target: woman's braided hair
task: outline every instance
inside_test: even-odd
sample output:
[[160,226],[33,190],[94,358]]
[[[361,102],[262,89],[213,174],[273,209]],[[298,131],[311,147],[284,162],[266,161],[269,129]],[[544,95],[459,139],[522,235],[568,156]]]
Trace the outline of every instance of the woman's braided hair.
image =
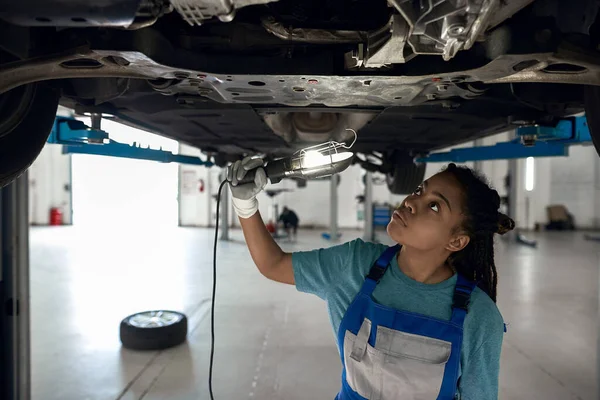
[[448,261],[456,271],[465,277],[478,283],[478,286],[488,294],[496,302],[497,286],[497,273],[494,258],[494,233],[503,234],[513,229],[515,225],[514,221],[506,215],[499,212],[500,202],[500,197],[497,191],[492,189],[484,177],[468,167],[458,166],[452,163],[443,172],[453,175],[463,189],[463,209],[464,219],[461,227],[470,238],[469,244],[462,250],[453,254]]

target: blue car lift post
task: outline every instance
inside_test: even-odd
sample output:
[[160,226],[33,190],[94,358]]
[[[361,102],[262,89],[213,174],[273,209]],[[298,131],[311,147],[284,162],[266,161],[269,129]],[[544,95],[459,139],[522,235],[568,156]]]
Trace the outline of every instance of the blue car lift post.
[[[492,146],[483,146],[455,149],[447,152],[433,153],[421,158],[417,158],[416,162],[451,162],[462,163],[470,161],[505,160],[533,157],[545,157],[568,156],[570,146],[577,145],[592,144],[590,131],[585,116],[577,116],[559,120],[556,126],[541,126],[537,125],[516,127],[516,136],[513,140],[496,144]],[[526,238],[517,232],[516,239],[518,243],[535,247],[537,243]],[[511,197],[516,197],[514,183],[516,179],[511,179],[511,188],[509,196],[509,207],[515,203]],[[600,240],[600,238],[587,238],[591,240]],[[510,214],[515,214],[515,210],[511,209]]]

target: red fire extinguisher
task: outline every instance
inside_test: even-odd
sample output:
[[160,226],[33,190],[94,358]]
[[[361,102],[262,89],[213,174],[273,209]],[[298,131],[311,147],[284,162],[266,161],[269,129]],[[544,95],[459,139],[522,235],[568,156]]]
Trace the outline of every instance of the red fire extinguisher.
[[56,226],[63,225],[63,214],[61,209],[57,207],[54,207],[50,209],[50,225],[52,226]]

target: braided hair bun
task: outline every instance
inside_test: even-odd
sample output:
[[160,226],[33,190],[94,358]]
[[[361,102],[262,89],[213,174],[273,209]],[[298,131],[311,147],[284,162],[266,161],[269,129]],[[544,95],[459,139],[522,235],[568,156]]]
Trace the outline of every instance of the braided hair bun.
[[515,223],[513,219],[512,219],[508,216],[502,213],[498,212],[498,224],[496,233],[503,235],[508,232],[513,230],[515,227]]

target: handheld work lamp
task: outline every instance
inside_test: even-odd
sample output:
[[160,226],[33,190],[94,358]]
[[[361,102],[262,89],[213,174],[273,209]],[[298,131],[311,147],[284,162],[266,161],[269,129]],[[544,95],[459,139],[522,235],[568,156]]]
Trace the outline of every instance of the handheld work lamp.
[[[316,179],[329,176],[341,172],[350,166],[352,162],[353,153],[347,150],[351,147],[344,144],[331,141],[326,143],[306,148],[299,151],[289,157],[269,161],[264,168],[267,176],[272,183],[279,183],[282,179],[287,178]],[[254,181],[255,171],[249,171],[247,175],[239,183],[250,183]]]

